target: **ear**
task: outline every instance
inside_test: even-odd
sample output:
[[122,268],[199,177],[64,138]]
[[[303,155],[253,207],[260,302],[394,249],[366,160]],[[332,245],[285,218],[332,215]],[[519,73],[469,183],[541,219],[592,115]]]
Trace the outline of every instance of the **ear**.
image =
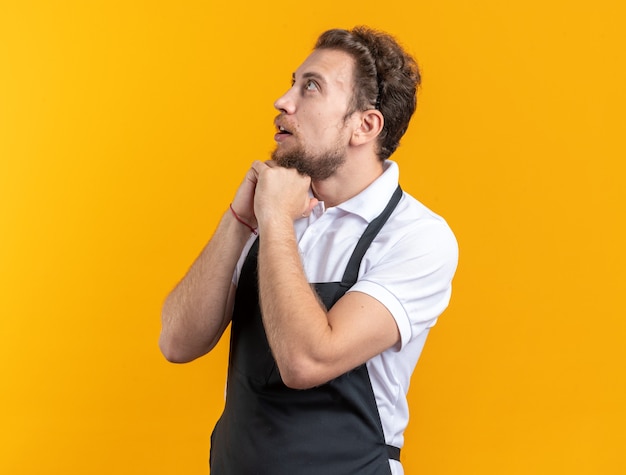
[[360,120],[351,137],[350,144],[354,146],[362,145],[375,140],[382,131],[384,124],[384,118],[381,112],[374,109],[361,112],[360,116]]

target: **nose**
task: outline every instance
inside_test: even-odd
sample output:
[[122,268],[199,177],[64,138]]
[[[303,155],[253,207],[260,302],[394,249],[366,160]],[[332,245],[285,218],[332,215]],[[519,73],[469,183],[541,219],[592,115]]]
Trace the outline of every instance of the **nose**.
[[295,103],[293,95],[294,90],[293,86],[274,102],[274,107],[279,111],[288,114],[293,114],[295,111]]

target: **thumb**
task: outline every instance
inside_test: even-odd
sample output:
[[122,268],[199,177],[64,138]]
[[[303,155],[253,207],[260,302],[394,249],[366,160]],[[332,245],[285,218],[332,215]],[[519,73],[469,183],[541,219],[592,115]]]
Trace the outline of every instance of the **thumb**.
[[306,216],[309,216],[314,208],[318,205],[319,201],[317,198],[313,197],[309,199],[309,202],[306,213]]

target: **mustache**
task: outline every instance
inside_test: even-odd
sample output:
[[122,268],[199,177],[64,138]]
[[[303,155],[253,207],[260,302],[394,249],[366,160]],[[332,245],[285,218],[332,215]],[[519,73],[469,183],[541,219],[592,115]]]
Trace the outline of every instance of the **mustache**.
[[296,134],[296,129],[295,125],[291,123],[288,119],[286,119],[284,114],[279,114],[274,120],[274,124],[277,130],[283,130],[291,134]]

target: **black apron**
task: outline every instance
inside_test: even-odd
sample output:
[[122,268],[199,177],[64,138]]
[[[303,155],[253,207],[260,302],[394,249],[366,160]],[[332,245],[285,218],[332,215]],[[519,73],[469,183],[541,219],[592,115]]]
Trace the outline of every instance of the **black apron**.
[[[231,344],[225,409],[211,436],[210,468],[213,475],[390,475],[389,458],[399,460],[400,449],[386,445],[380,418],[366,365],[362,365],[320,386],[305,390],[297,390],[286,387],[282,381],[265,335],[258,299],[257,272],[258,239],[251,248],[242,268],[237,290],[231,330]],[[356,282],[361,261],[368,247],[395,208],[401,197],[403,191],[398,187],[384,211],[369,224],[356,246],[341,282],[321,283],[314,284],[315,290],[328,310]]]

